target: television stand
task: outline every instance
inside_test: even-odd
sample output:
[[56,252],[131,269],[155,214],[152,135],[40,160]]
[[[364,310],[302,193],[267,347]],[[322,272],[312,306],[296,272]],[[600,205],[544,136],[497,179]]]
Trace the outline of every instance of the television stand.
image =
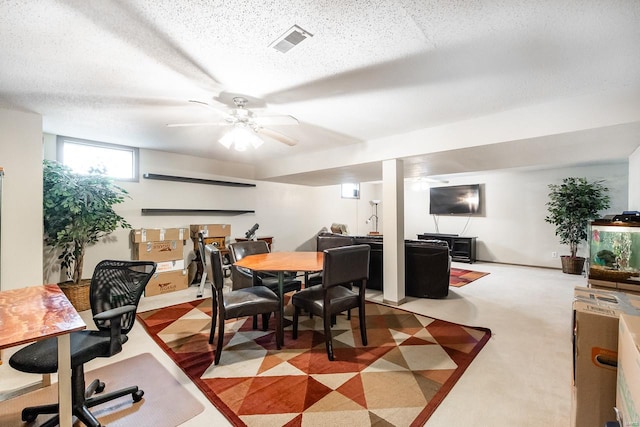
[[450,252],[451,257],[453,261],[461,262],[474,263],[476,260],[476,241],[477,237],[465,237],[452,234],[429,233],[417,234],[418,240],[441,240],[447,242]]

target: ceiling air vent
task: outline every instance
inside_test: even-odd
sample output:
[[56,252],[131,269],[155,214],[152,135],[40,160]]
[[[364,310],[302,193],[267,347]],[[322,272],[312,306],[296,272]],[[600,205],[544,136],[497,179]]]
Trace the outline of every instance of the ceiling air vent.
[[294,25],[288,30],[274,41],[269,46],[280,52],[285,53],[309,37],[313,37],[313,35],[296,25]]

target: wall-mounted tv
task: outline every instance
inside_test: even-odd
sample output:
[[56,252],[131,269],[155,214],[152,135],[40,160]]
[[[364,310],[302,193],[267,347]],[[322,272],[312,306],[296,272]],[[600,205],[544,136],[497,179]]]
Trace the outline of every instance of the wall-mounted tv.
[[466,215],[480,214],[480,184],[473,184],[471,185],[465,185],[438,187],[434,187],[430,188],[430,202],[429,213],[435,215],[449,215],[453,214]]

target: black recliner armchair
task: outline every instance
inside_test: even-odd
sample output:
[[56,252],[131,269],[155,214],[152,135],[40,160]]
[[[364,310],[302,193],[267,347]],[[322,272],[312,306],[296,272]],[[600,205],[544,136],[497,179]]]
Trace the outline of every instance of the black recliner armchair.
[[[90,427],[98,427],[102,425],[88,409],[94,406],[130,394],[135,402],[141,401],[144,392],[135,386],[105,394],[101,394],[91,397],[95,393],[102,393],[105,387],[105,383],[96,378],[85,390],[84,364],[98,357],[110,357],[120,352],[135,321],[137,306],[145,287],[155,271],[156,263],[148,261],[115,261],[108,260],[100,262],[96,267],[90,285],[90,301],[93,318],[98,330],[85,330],[72,333],[70,337],[71,344],[72,384],[72,403],[73,413],[81,422]],[[13,368],[23,372],[42,374],[56,373],[58,369],[57,350],[57,338],[52,338],[34,343],[18,351],[10,358],[9,363]],[[59,406],[58,403],[26,408],[22,410],[22,420],[28,422],[34,421],[39,414],[59,414]],[[59,415],[56,416],[41,425],[45,427],[56,426],[59,422]]]

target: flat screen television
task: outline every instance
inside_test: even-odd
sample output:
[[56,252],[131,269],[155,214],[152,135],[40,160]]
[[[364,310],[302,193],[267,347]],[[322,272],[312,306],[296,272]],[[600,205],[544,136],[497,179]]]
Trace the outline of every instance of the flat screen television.
[[480,213],[480,184],[473,184],[471,185],[464,185],[440,187],[434,187],[430,188],[430,202],[429,213],[435,215],[471,215]]

